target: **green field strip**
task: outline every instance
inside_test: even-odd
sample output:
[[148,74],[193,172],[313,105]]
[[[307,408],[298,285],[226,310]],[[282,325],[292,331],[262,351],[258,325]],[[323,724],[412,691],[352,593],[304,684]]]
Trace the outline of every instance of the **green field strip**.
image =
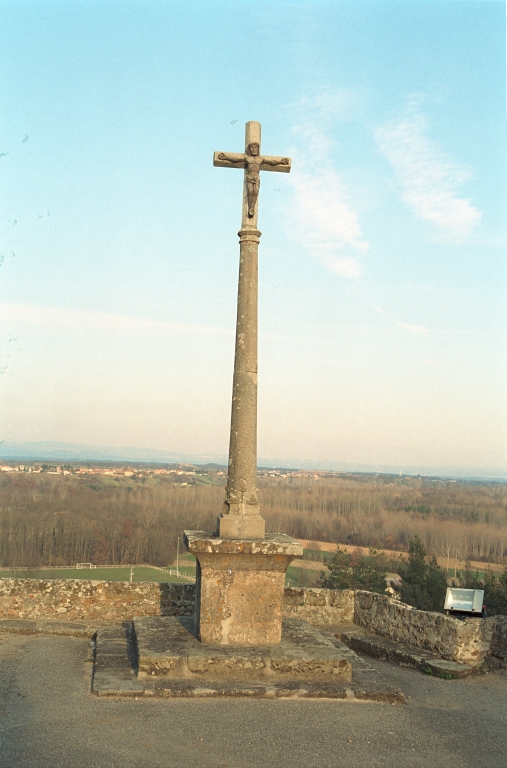
[[[36,579],[41,580],[74,579],[82,580],[115,581],[129,582],[131,569],[127,567],[109,568],[102,568],[98,567],[91,569],[62,568],[54,569],[9,569],[0,571],[0,578]],[[133,582],[154,582],[191,583],[189,578],[179,578],[169,572],[146,566],[133,567]],[[190,576],[195,576],[195,569],[192,574],[190,568],[180,568],[180,572]]]
[[335,552],[323,551],[319,550],[303,549],[303,555],[304,559],[311,560],[321,560],[326,561],[331,560],[334,556]]

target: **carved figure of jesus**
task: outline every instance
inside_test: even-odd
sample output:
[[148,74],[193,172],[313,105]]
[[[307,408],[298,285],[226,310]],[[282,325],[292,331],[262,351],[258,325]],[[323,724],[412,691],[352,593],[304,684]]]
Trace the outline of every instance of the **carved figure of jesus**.
[[247,196],[248,204],[248,217],[253,218],[259,192],[260,184],[260,174],[261,166],[290,166],[289,158],[267,157],[260,155],[260,146],[258,142],[251,142],[247,147],[247,152],[242,157],[236,154],[222,153],[217,154],[218,159],[222,161],[227,161],[233,164],[238,164],[246,169]]

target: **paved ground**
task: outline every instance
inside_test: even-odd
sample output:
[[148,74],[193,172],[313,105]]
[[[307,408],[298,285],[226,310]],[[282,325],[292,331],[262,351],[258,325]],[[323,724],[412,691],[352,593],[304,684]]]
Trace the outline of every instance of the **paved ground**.
[[382,673],[409,696],[406,704],[357,703],[337,701],[167,700],[114,700],[94,698],[89,693],[91,669],[88,640],[81,638],[1,634],[0,643],[0,768],[207,768],[413,768],[504,768],[507,764],[507,675],[490,675],[451,682],[423,676],[416,671],[373,660]]

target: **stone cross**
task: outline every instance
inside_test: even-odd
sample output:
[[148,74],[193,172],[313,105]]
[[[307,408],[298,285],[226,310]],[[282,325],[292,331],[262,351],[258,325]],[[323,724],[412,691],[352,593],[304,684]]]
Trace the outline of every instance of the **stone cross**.
[[257,461],[257,316],[258,294],[258,248],[261,232],[257,229],[258,199],[261,170],[289,173],[291,166],[290,158],[265,156],[260,155],[261,127],[259,122],[251,121],[246,124],[245,139],[245,150],[244,154],[219,152],[214,152],[214,166],[244,168],[242,219],[240,234],[240,257],[235,356],[228,475],[224,508],[218,520],[217,533],[220,538],[241,538],[245,539],[265,538],[265,523],[260,514],[256,479]]
[[223,645],[274,645],[280,642],[282,631],[282,611],[285,575],[290,562],[303,554],[302,544],[286,534],[265,534],[265,522],[260,514],[256,483],[257,453],[257,266],[260,232],[257,228],[257,212],[261,170],[290,172],[290,159],[282,157],[265,157],[260,154],[260,123],[252,121],[246,124],[245,152],[241,154],[215,152],[214,165],[244,168],[242,225],[240,232],[240,263],[228,478],[224,508],[218,519],[216,531],[184,531],[186,548],[197,557],[194,620],[195,634],[204,643]]

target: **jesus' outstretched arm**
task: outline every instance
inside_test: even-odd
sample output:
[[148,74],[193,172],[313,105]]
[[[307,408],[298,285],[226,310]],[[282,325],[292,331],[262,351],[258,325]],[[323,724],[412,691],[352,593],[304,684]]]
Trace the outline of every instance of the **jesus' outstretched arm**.
[[244,163],[244,156],[240,157],[236,155],[230,155],[226,153],[219,153],[218,155],[218,159],[223,161],[224,160],[228,161],[232,163]]
[[272,158],[262,157],[262,164],[271,165],[271,166],[284,165],[288,165],[289,163],[289,159],[284,157],[285,158]]

